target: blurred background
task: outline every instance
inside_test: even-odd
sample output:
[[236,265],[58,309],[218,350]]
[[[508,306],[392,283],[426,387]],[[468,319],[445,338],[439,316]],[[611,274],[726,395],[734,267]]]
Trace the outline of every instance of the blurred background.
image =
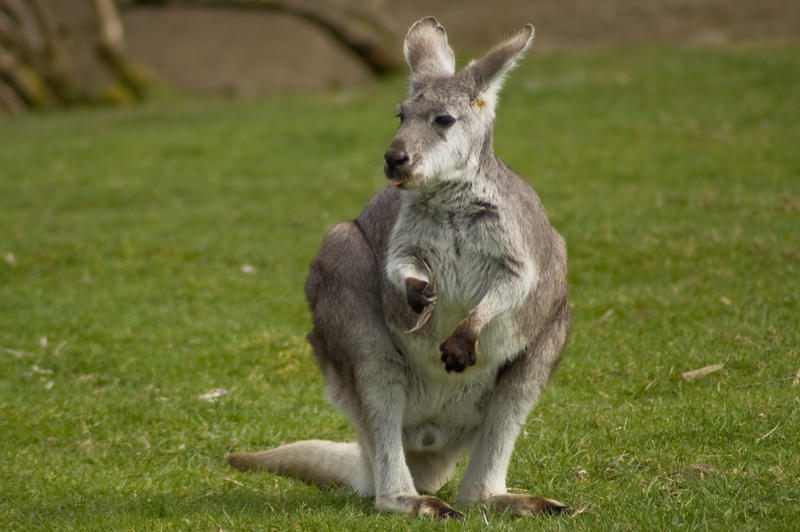
[[535,53],[556,49],[672,43],[691,46],[793,41],[800,38],[800,2],[793,0],[664,0],[587,2],[579,0],[510,0],[494,3],[478,0],[443,1],[327,0],[0,0],[0,113],[19,112],[31,107],[44,108],[91,102],[125,103],[146,98],[153,86],[168,86],[183,92],[247,96],[285,89],[313,89],[356,85],[404,69],[399,44],[410,23],[424,15],[436,15],[447,28],[452,44],[463,53],[478,52],[529,20],[537,27]]
[[[0,530],[425,530],[426,524],[372,512],[372,502],[268,475],[238,476],[222,459],[229,450],[256,450],[310,437],[344,441],[354,437],[346,419],[324,401],[323,382],[305,335],[312,325],[302,286],[326,228],[355,216],[385,182],[382,156],[398,124],[392,108],[407,90],[401,42],[411,22],[432,14],[444,24],[461,64],[530,21],[536,26],[536,43],[504,89],[494,140],[500,158],[532,183],[569,247],[570,304],[575,322],[561,367],[518,441],[509,475],[509,485],[589,508],[579,519],[543,518],[533,525],[542,530],[797,530],[800,519],[800,154],[800,0],[468,0],[439,2],[374,0],[0,0]],[[491,515],[494,530],[530,530],[531,522]],[[487,529],[488,516],[476,505],[465,529]],[[459,482],[451,482],[441,495],[452,499]]]

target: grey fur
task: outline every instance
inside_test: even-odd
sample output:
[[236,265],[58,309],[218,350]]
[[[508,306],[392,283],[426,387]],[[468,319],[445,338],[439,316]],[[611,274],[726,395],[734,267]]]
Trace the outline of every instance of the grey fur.
[[[449,479],[459,454],[470,451],[470,460],[456,499],[460,505],[484,501],[492,508],[521,515],[564,509],[557,501],[506,492],[506,470],[519,430],[559,361],[569,331],[570,314],[566,299],[566,246],[552,226],[535,191],[494,156],[492,141],[494,106],[502,80],[533,39],[530,25],[457,74],[444,30],[432,17],[412,25],[403,47],[411,69],[411,95],[399,105],[402,122],[386,156],[386,174],[393,184],[376,195],[356,220],[337,225],[326,235],[305,284],[315,326],[308,336],[328,384],[330,400],[348,414],[358,432],[358,468],[330,466],[315,477],[323,482],[335,477],[365,496],[375,496],[378,510],[451,517],[458,514],[445,502],[418,492],[434,493]],[[308,459],[288,446],[271,450],[274,463],[254,453],[233,453],[231,463],[262,467],[310,478]],[[354,447],[331,450],[351,457]]]

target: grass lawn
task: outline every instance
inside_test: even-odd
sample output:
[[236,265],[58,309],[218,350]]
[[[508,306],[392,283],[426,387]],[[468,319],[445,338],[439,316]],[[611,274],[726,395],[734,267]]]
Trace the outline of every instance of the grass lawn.
[[[347,420],[324,401],[322,380],[304,337],[311,325],[302,290],[306,272],[327,227],[353,216],[384,183],[380,159],[395,129],[394,105],[406,92],[401,78],[351,91],[271,97],[254,101],[180,99],[127,109],[95,109],[7,118],[0,123],[0,530],[106,530],[338,530],[452,529],[543,530],[792,529],[800,517],[800,46],[717,49],[662,48],[532,54],[510,78],[497,114],[496,151],[535,186],[569,246],[573,332],[557,374],[524,428],[509,470],[509,485],[585,508],[580,516],[516,520],[470,508],[464,522],[440,523],[375,513],[371,501],[267,474],[245,474],[229,469],[222,458],[229,449],[253,450],[303,438],[352,439]],[[722,369],[687,383],[681,373],[716,364]],[[452,501],[458,477],[440,493]],[[203,396],[218,388],[228,392],[213,400]]]

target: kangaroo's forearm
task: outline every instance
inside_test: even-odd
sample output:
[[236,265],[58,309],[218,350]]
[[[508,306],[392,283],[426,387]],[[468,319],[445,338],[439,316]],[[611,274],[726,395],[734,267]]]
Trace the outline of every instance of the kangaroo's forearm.
[[405,254],[398,256],[392,257],[387,263],[385,271],[386,276],[393,285],[399,290],[401,294],[406,295],[407,279],[416,279],[424,282],[430,284],[432,283],[432,276],[429,269],[421,258],[414,254]]
[[458,327],[462,327],[476,338],[484,327],[499,315],[517,308],[521,307],[535,286],[536,282],[536,276],[532,266],[521,265],[515,271],[506,271],[492,282],[489,288],[482,298]]
[[532,268],[525,268],[522,263],[517,271],[508,271],[493,283],[480,301],[456,327],[450,335],[440,346],[441,358],[445,365],[446,371],[463,372],[467,367],[476,364],[478,338],[484,327],[495,318],[501,314],[519,307],[527,298],[533,288],[535,278]]

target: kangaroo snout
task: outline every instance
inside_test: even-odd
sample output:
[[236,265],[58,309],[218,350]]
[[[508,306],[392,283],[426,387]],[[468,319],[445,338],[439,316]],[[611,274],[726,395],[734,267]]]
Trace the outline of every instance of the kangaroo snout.
[[386,176],[395,187],[403,188],[406,185],[411,173],[411,159],[406,149],[405,142],[396,139],[389,147],[383,156],[386,163],[384,170]]
[[384,158],[389,169],[393,170],[408,163],[410,159],[407,153],[404,149],[393,148],[389,147],[391,148],[384,154]]

